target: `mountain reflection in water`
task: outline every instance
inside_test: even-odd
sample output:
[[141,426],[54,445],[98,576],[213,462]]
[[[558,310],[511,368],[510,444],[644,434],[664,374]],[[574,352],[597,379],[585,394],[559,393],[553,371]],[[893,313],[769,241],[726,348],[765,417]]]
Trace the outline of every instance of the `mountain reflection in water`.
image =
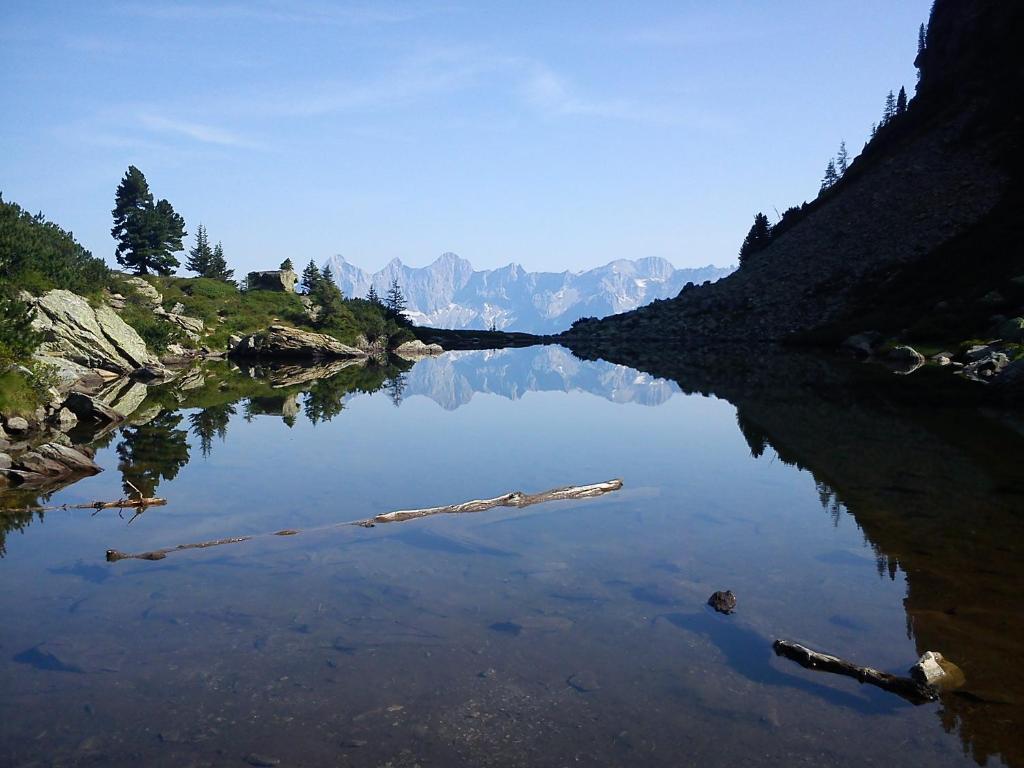
[[[926,376],[897,378],[845,361],[792,353],[729,355],[636,348],[607,360],[589,361],[557,346],[502,351],[451,353],[411,365],[397,360],[386,366],[355,366],[346,363],[317,366],[258,366],[239,370],[224,362],[192,372],[167,386],[121,389],[136,401],[124,425],[93,437],[91,443],[109,458],[105,468],[152,496],[165,485],[168,495],[185,498],[161,512],[162,536],[171,536],[174,516],[209,503],[215,515],[217,503],[208,501],[241,472],[258,494],[270,492],[269,478],[248,475],[231,450],[233,462],[201,482],[188,477],[216,464],[221,444],[260,438],[267,430],[257,428],[261,421],[274,429],[275,440],[282,441],[281,431],[311,440],[309,431],[346,430],[346,409],[356,410],[355,399],[373,393],[399,421],[406,417],[411,447],[427,439],[416,430],[415,419],[425,419],[423,408],[433,409],[432,424],[445,417],[467,442],[482,439],[468,424],[456,425],[454,410],[464,419],[490,401],[478,395],[495,395],[515,401],[531,393],[586,393],[597,397],[600,408],[616,408],[615,403],[652,407],[667,406],[697,393],[725,400],[735,408],[735,422],[754,462],[760,466],[779,463],[812,476],[818,502],[827,516],[822,526],[856,524],[869,550],[855,553],[846,548],[826,547],[807,555],[831,581],[819,586],[801,583],[796,567],[771,561],[765,579],[774,589],[815,596],[823,606],[790,605],[788,594],[778,594],[778,615],[750,623],[754,588],[739,593],[740,609],[736,616],[723,617],[701,610],[701,602],[713,589],[731,584],[706,583],[687,557],[646,554],[634,558],[648,569],[620,578],[605,572],[613,566],[598,559],[592,564],[568,544],[574,538],[586,537],[587,531],[561,526],[557,517],[544,518],[548,527],[529,528],[529,538],[515,532],[540,517],[480,518],[467,527],[410,527],[365,540],[344,540],[338,545],[347,566],[327,590],[346,589],[341,604],[362,611],[325,645],[317,633],[315,620],[291,612],[291,646],[305,636],[345,658],[353,693],[372,682],[373,665],[386,663],[375,655],[392,641],[402,665],[428,657],[454,653],[448,622],[455,626],[480,612],[481,634],[474,652],[487,659],[493,644],[497,659],[517,660],[525,647],[545,648],[548,636],[567,643],[566,627],[581,627],[607,614],[611,623],[598,633],[613,634],[619,646],[599,693],[577,683],[571,701],[553,697],[545,706],[562,707],[569,722],[601,722],[613,712],[638,714],[632,725],[610,725],[610,751],[595,750],[593,759],[602,764],[673,764],[681,748],[663,734],[667,746],[646,753],[650,736],[635,736],[652,717],[666,733],[678,727],[681,743],[699,741],[697,731],[747,727],[742,694],[727,713],[709,675],[724,675],[727,668],[741,685],[803,697],[848,713],[834,717],[863,718],[863,728],[880,727],[879,717],[901,718],[934,713],[945,732],[957,734],[970,758],[981,764],[990,759],[1024,767],[1024,739],[1018,725],[1024,721],[1024,667],[1024,593],[1020,565],[1024,560],[1024,476],[1019,461],[1024,452],[1020,413],[956,404]],[[860,573],[866,564],[887,583],[906,578],[904,603],[905,631],[917,653],[938,650],[963,668],[967,682],[963,689],[943,695],[941,704],[914,709],[888,694],[804,670],[772,657],[770,645],[772,638],[796,631],[786,618],[822,611],[818,625],[830,627],[834,637],[866,656],[853,660],[872,665],[877,661],[868,654],[888,652],[871,639],[881,631],[863,611],[843,607],[845,599],[856,596],[833,593],[846,587],[844,572]],[[200,568],[214,569],[226,579],[230,570],[249,573],[253,579],[270,568],[278,585],[314,577],[294,562],[274,571],[275,565],[232,554],[117,570],[76,557],[45,561],[45,573],[55,579],[72,579],[93,589],[130,589],[122,575],[132,573],[134,579],[178,578]],[[174,621],[166,631],[184,632],[190,622],[199,628],[212,621],[232,638],[241,638],[249,654],[273,647],[273,635],[262,634],[276,621],[273,595],[266,593],[267,608],[209,613],[198,607],[190,614],[180,606],[175,614],[160,587],[149,587],[143,621]],[[66,668],[79,673],[65,676],[76,686],[93,668],[76,657],[66,659],[61,646],[39,645],[44,638],[18,628],[18,641],[2,644],[17,674],[52,674]],[[715,539],[720,529],[726,538],[738,519],[755,527],[758,537],[776,523],[773,517],[728,505],[716,506],[711,496],[693,510],[686,508],[688,534],[728,551],[731,542]],[[639,704],[627,684],[615,685],[614,665],[645,674],[629,666],[646,656],[641,642],[651,642],[649,665],[665,658],[659,652],[679,653],[689,669],[678,673],[681,688],[660,690],[649,678],[646,705]],[[623,528],[607,528],[607,557],[613,557],[614,536],[631,537],[632,547],[644,541],[646,521],[656,508],[671,507],[672,500],[631,485],[627,475],[621,510]],[[441,568],[460,563],[479,563],[485,574],[498,573],[491,590],[507,615],[457,603],[458,590],[470,588],[458,581],[443,582]],[[439,605],[409,587],[377,583],[382,565],[363,566],[361,558],[406,558],[422,579],[439,579],[453,590]],[[53,536],[61,527],[57,517],[52,525],[37,525],[43,514],[21,512],[0,517],[0,554],[29,545],[28,538]],[[511,684],[503,689],[503,706],[517,708],[520,729],[540,728],[544,717],[553,717],[534,692],[533,704],[526,704],[525,693]],[[453,495],[437,501],[455,502],[476,492],[471,476],[438,460],[437,466],[449,468],[450,476],[439,478],[432,492],[421,489],[426,501],[439,492]],[[468,752],[446,753],[431,740],[436,759],[457,755],[479,757],[490,745],[481,732],[471,745],[463,731],[445,731]],[[400,468],[432,460],[430,449],[411,448],[395,457],[381,454],[380,460]],[[62,499],[63,489],[52,488],[43,493],[8,493],[3,506]],[[296,506],[314,506],[332,491],[307,485],[288,491]],[[10,754],[0,747],[0,761],[11,755],[38,756],[7,723],[4,742],[12,745]],[[217,662],[217,685],[241,685],[242,674],[229,659]],[[666,463],[651,470],[669,479],[674,472],[702,472],[705,468],[672,467],[672,456],[649,455],[644,461]],[[491,678],[485,662],[455,654],[456,664],[469,664],[473,686]],[[680,440],[698,444],[704,437],[704,422],[676,423]],[[716,460],[729,473],[748,471],[751,465],[717,458],[710,446],[707,471],[716,471]],[[97,596],[78,595],[64,586],[73,601],[67,615],[79,616]],[[670,726],[665,713],[680,706],[700,724]],[[375,495],[362,489],[358,474],[346,476],[354,498],[371,504]],[[565,457],[563,461],[577,472],[596,471],[597,459]],[[545,408],[567,409],[569,403],[537,397],[541,422]],[[153,542],[137,521],[130,529],[148,545],[174,543],[174,539]],[[31,683],[17,683],[18,696],[37,702]],[[526,608],[534,588],[548,601],[543,608]],[[799,746],[786,746],[791,758],[823,758],[823,753],[799,753]],[[305,458],[295,446],[287,450],[299,452],[291,462],[326,461],[321,454]],[[707,647],[725,667],[711,667],[700,649]],[[857,765],[859,755],[830,753],[831,758]],[[766,743],[789,743],[777,729],[764,737]],[[935,754],[956,765],[957,756],[935,745]],[[704,562],[720,550],[705,555],[690,549],[690,560]],[[333,555],[312,548],[305,557],[330,559]],[[525,406],[492,399],[487,408]],[[766,537],[764,547],[784,546],[785,532],[780,540]],[[893,762],[917,763],[910,752],[893,758]],[[639,452],[645,449],[634,442],[616,449]],[[825,634],[812,637],[790,636],[813,645]],[[554,697],[559,689],[548,680],[541,684]],[[369,568],[374,578],[357,577],[358,568]],[[726,482],[743,484],[743,476],[733,473]],[[601,695],[612,697],[607,710],[601,708]],[[19,719],[6,707],[0,706],[14,724]],[[247,519],[229,504],[240,525]],[[551,645],[546,655],[555,660],[559,651]],[[573,480],[591,481],[605,478],[573,476]],[[530,554],[531,540],[539,549],[535,559]],[[556,742],[551,763],[571,752],[558,755]],[[844,649],[825,646],[819,649],[838,653]],[[688,544],[683,537],[676,546],[685,551]],[[527,686],[528,672],[522,672],[521,685]],[[581,701],[594,710],[576,710]],[[754,502],[761,491],[753,489],[749,495]],[[258,495],[245,503],[258,507]],[[700,418],[700,410],[691,410],[691,418]],[[0,674],[8,676],[7,668],[0,663]],[[790,730],[802,727],[791,722],[785,727]],[[704,596],[689,608],[694,596]],[[499,754],[492,764],[504,764]],[[442,407],[440,412],[423,397]],[[560,725],[551,721],[552,734]],[[783,559],[793,555],[781,549]],[[381,762],[387,755],[374,753]]]

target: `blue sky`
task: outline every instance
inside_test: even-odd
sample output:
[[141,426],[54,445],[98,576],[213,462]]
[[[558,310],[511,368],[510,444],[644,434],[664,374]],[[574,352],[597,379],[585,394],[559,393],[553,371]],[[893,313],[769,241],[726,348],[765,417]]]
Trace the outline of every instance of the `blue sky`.
[[416,3],[240,2],[4,2],[0,5],[0,81],[6,115],[0,124],[0,192],[68,228],[95,254],[113,261],[110,212],[117,183],[130,163],[143,169],[156,196],[168,198],[185,218],[190,236],[201,221],[239,271],[340,254],[364,268],[378,268],[395,256],[417,267],[450,249],[482,268],[519,262],[529,269],[584,269],[618,258],[661,256],[680,266],[731,263],[756,210],[779,210],[815,196],[826,162],[844,138],[853,154],[859,152],[890,88],[913,91],[916,36],[932,0],[808,0],[804,2],[433,2]]

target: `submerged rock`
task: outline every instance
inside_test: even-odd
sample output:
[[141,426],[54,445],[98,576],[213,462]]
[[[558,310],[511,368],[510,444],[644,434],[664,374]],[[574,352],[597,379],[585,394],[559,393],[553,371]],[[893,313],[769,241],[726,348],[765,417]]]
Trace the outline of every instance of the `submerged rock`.
[[737,603],[736,596],[729,590],[724,591],[717,591],[710,596],[707,603],[710,606],[717,612],[725,614],[730,614],[735,610]]

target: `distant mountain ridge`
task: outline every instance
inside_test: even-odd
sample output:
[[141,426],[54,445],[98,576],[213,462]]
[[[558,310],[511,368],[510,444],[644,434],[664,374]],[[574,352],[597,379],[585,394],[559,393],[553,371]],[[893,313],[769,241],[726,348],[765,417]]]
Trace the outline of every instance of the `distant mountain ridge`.
[[713,281],[732,272],[733,267],[723,268],[712,266],[678,269],[662,258],[620,259],[600,267],[580,272],[528,272],[517,264],[489,270],[475,270],[469,261],[449,252],[445,253],[425,268],[409,267],[396,258],[378,272],[370,273],[348,262],[340,255],[329,258],[323,266],[330,266],[336,282],[347,297],[364,298],[372,285],[380,296],[384,296],[393,278],[397,278],[408,301],[408,314],[416,324],[443,328],[466,329],[487,329],[494,325],[497,329],[535,333],[552,333],[566,330],[579,317],[602,317],[636,308],[654,300],[676,296],[687,282]]

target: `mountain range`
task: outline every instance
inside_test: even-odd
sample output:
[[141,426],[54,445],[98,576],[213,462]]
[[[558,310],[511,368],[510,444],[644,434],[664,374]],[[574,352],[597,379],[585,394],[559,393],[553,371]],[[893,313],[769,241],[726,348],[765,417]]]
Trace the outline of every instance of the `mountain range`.
[[517,264],[489,270],[475,270],[470,262],[452,253],[444,253],[430,265],[421,268],[409,267],[396,258],[378,272],[370,273],[338,256],[330,257],[323,266],[329,266],[336,282],[347,297],[364,299],[371,285],[382,298],[396,277],[408,303],[408,316],[418,325],[457,329],[495,329],[536,333],[554,333],[566,330],[579,317],[601,317],[634,309],[652,301],[676,296],[689,281],[695,284],[716,280],[730,273],[733,268],[706,267],[678,269],[662,258],[619,259],[600,267],[580,272],[529,272]]

